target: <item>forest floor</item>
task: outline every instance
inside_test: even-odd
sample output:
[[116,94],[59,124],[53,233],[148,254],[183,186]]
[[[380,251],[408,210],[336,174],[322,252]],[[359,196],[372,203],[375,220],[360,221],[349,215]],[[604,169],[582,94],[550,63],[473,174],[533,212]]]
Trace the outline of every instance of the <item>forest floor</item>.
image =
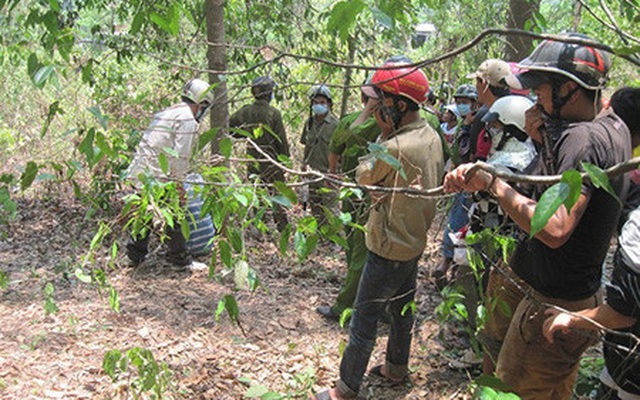
[[[131,399],[135,374],[122,374],[115,382],[103,371],[102,364],[106,352],[115,349],[124,351],[137,346],[151,350],[156,360],[165,362],[171,374],[165,393],[167,398],[194,399],[242,399],[249,388],[260,386],[289,397],[306,399],[310,391],[331,387],[339,375],[340,352],[348,338],[347,330],[315,313],[315,307],[335,300],[345,272],[343,252],[333,244],[321,245],[308,260],[301,264],[294,259],[282,259],[271,239],[254,238],[248,243],[250,264],[264,285],[253,293],[246,291],[233,292],[232,277],[210,280],[207,270],[173,271],[155,255],[134,269],[120,256],[115,268],[108,270],[108,278],[119,295],[120,311],[115,313],[109,306],[108,292],[100,294],[95,286],[81,282],[74,274],[75,267],[85,253],[96,229],[93,221],[85,218],[86,208],[71,200],[74,196],[56,196],[56,200],[20,199],[18,218],[10,224],[7,238],[0,239],[0,265],[9,277],[8,287],[0,292],[0,399]],[[420,268],[416,323],[410,363],[410,383],[394,388],[372,377],[366,377],[362,392],[367,399],[470,399],[468,387],[478,370],[453,370],[447,364],[465,349],[455,332],[438,322],[434,309],[442,300],[427,272],[436,262],[438,229],[434,227]],[[234,294],[238,300],[242,330],[224,315],[216,322],[215,313],[218,301],[226,294]],[[379,328],[379,339],[372,356],[370,367],[383,362],[388,325]],[[55,313],[45,314],[45,285],[53,283],[52,299],[60,310]]]

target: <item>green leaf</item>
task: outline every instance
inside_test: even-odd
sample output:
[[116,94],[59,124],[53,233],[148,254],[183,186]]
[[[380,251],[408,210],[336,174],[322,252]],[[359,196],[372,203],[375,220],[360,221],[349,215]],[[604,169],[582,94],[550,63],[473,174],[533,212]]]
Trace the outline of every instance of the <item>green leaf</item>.
[[110,287],[109,296],[109,301],[111,309],[116,312],[119,312],[120,310],[119,296],[117,291],[112,287]]
[[260,398],[264,395],[270,391],[269,388],[259,385],[257,386],[253,386],[248,389],[247,390],[244,395],[244,398]]
[[59,3],[57,0],[49,0],[49,4],[52,10],[57,11],[55,12],[60,12],[61,10]]
[[217,322],[222,313],[222,312],[226,310],[228,314],[231,321],[236,322],[238,321],[239,311],[237,303],[235,298],[231,295],[225,295],[222,300],[219,301],[215,316]]
[[42,67],[42,65],[39,61],[37,56],[35,53],[31,53],[28,59],[27,66],[28,75],[33,78],[38,70]]
[[46,83],[49,78],[51,77],[55,70],[53,66],[49,65],[48,66],[44,66],[38,69],[36,73],[32,77],[32,81],[37,88],[42,89]]
[[220,152],[225,158],[229,158],[231,154],[232,150],[232,141],[230,138],[226,137],[220,140],[219,144],[219,148]]
[[212,141],[216,138],[219,128],[212,128],[201,134],[198,139],[198,149],[202,149],[203,148]]
[[346,308],[340,315],[339,323],[341,328],[345,328],[346,324],[351,317],[353,313],[353,308]]
[[145,20],[146,12],[143,10],[141,10],[137,12],[132,21],[131,26],[129,33],[132,35],[136,35],[140,30]]
[[114,349],[106,352],[103,358],[102,366],[103,370],[111,379],[115,381],[118,371],[118,363],[122,357],[122,353],[118,349]]
[[163,147],[163,152],[173,157],[174,158],[178,158],[180,157],[177,151],[174,149],[170,147]]
[[220,256],[221,260],[226,267],[230,269],[231,267],[232,269],[232,256],[231,247],[228,243],[228,242],[224,240],[220,240],[218,243],[218,247],[220,252]]
[[404,317],[408,310],[411,314],[415,314],[416,312],[417,307],[415,301],[412,300],[404,305],[401,311],[401,315]]
[[151,21],[155,23],[159,27],[166,32],[173,36],[177,36],[179,32],[180,24],[180,19],[179,6],[173,4],[170,9],[166,17],[164,17],[159,14],[154,12],[150,16]]
[[75,271],[75,275],[81,282],[86,283],[88,284],[92,282],[92,279],[90,275],[86,274],[83,270],[83,269],[78,267]]
[[55,115],[60,114],[60,115],[64,114],[64,110],[60,106],[59,101],[54,101],[49,107],[46,119],[41,130],[41,138],[43,138],[47,132],[53,119]]
[[21,185],[21,190],[23,191],[30,187],[36,177],[39,170],[39,166],[33,161],[29,161],[26,166],[25,170],[21,177],[20,181]]
[[384,146],[380,144],[376,143],[370,143],[368,147],[371,155],[376,159],[384,162],[399,173],[402,178],[406,180],[407,177],[399,160],[389,153],[388,149]]
[[596,188],[599,188],[604,190],[616,199],[621,205],[622,203],[615,192],[606,173],[600,168],[598,166],[585,162],[581,162],[581,166],[589,176],[591,181]]
[[327,23],[327,31],[331,33],[338,33],[338,34],[342,41],[347,41],[349,33],[353,28],[356,22],[358,15],[365,9],[366,5],[362,0],[351,0],[349,1],[340,1],[334,5],[329,15],[329,19]]
[[581,193],[582,183],[582,178],[580,173],[576,170],[568,170],[563,173],[561,181],[565,183],[569,186],[570,193],[564,203],[568,213],[569,213],[577,201]]
[[394,28],[394,19],[390,16],[379,9],[375,7],[374,6],[371,10],[372,14],[378,23],[388,30],[390,30]]
[[639,54],[640,52],[640,44],[635,44],[633,45],[621,47],[616,47],[612,50],[614,50],[614,54],[621,56],[627,55],[627,56]]
[[540,198],[536,206],[532,219],[530,236],[533,237],[545,227],[548,221],[562,204],[566,201],[570,194],[570,188],[565,182],[559,182],[546,190]]
[[3,290],[7,288],[9,283],[9,279],[8,275],[4,270],[0,270],[0,290],[1,288]]
[[290,224],[287,224],[287,225],[282,231],[280,234],[279,243],[279,249],[281,256],[286,256],[286,254],[288,247],[290,237],[292,232],[292,228]]
[[78,147],[80,153],[84,154],[90,167],[93,167],[96,161],[95,157],[95,153],[93,145],[95,136],[95,131],[92,127],[87,133],[82,141]]
[[162,152],[160,152],[158,156],[158,162],[162,172],[167,175],[169,171],[169,163],[166,154]]
[[284,182],[279,181],[275,181],[277,182],[274,182],[274,186],[279,193],[280,193],[288,199],[292,204],[296,204],[298,203],[298,199],[297,195],[293,189],[287,186]]
[[116,159],[118,155],[116,151],[113,150],[107,141],[103,133],[101,132],[97,132],[95,136],[95,141],[96,147],[97,147],[106,155],[111,159]]
[[94,115],[99,122],[102,127],[102,128],[106,130],[107,128],[108,117],[102,114],[101,109],[100,111],[99,107],[94,106],[90,106],[92,107],[87,107],[87,110],[93,115]]

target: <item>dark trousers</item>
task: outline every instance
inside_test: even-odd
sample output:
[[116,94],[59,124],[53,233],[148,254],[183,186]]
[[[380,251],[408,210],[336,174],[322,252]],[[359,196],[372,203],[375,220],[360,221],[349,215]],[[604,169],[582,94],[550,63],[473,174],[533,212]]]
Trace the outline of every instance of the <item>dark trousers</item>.
[[392,375],[401,377],[407,374],[414,316],[410,309],[402,316],[402,311],[406,304],[414,300],[415,295],[418,257],[408,261],[393,261],[377,255],[369,251],[368,258],[359,284],[350,326],[350,338],[341,361],[338,387],[342,393],[358,392],[376,341],[378,320],[379,322],[387,305],[390,312],[391,321],[386,353],[386,363]]
[[[146,229],[146,234],[135,237],[131,236],[126,244],[127,256],[134,262],[139,263],[143,261],[148,253],[148,247],[150,234],[150,230]],[[165,241],[168,247],[168,257],[175,257],[183,255],[187,252],[186,240],[182,234],[180,224],[176,224],[173,229],[167,226],[165,232],[169,239]]]

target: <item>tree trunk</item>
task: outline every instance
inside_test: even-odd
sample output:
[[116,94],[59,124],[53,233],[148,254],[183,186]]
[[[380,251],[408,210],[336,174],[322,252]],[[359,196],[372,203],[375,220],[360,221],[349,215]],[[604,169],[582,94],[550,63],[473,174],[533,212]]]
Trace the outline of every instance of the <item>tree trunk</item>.
[[[347,112],[349,96],[352,89],[348,87],[351,85],[353,70],[354,69],[348,68],[345,73],[343,93],[340,117],[342,118]],[[356,38],[350,35],[347,42],[348,46],[348,64],[354,64],[355,60],[356,42]]]
[[[209,42],[207,50],[208,68],[214,71],[226,71],[226,57],[224,15],[224,0],[205,0],[205,7],[207,31],[207,41]],[[229,117],[227,95],[227,86],[225,81],[216,73],[209,73],[209,82],[217,86],[213,89],[215,98],[213,106],[211,109],[211,127],[219,129],[217,134],[211,145],[211,150],[213,154],[217,154],[219,140],[228,130],[228,123]]]
[[575,32],[579,32],[579,29],[581,21],[582,3],[580,2],[576,2],[574,13],[573,24],[573,31]]
[[[507,29],[520,29],[524,30],[526,22],[531,19],[533,13],[539,11],[540,0],[509,0],[509,8],[507,20]],[[505,57],[506,61],[520,61],[528,56],[532,48],[533,39],[519,36],[508,36],[505,48]]]

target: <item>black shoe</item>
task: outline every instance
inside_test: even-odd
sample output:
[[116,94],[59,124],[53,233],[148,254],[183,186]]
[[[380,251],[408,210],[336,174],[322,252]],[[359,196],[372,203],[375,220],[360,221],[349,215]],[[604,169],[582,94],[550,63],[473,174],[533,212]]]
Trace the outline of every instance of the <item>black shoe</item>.
[[187,251],[182,251],[184,252],[176,253],[172,253],[167,255],[167,261],[170,263],[180,267],[185,267],[192,263],[192,259],[191,257]]
[[331,320],[338,321],[340,320],[340,314],[335,313],[330,306],[323,305],[316,308],[316,312],[322,316],[326,318]]

